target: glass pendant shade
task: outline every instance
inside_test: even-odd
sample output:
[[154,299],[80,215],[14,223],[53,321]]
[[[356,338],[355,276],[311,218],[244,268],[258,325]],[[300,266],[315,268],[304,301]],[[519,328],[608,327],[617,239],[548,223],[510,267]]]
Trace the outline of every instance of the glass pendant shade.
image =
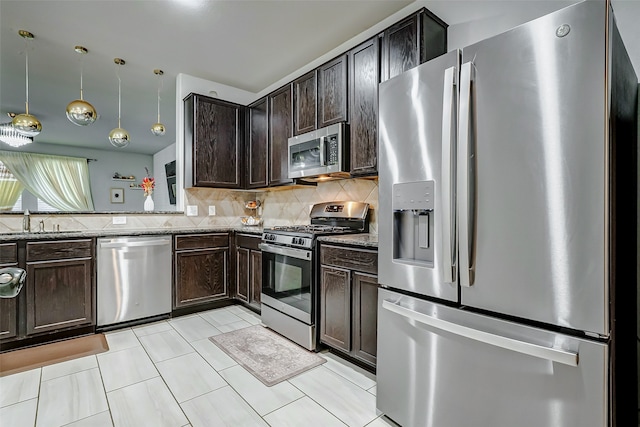
[[39,134],[42,130],[42,125],[38,119],[29,113],[29,105],[28,101],[29,87],[28,46],[28,41],[34,38],[33,34],[25,30],[19,30],[18,33],[25,41],[25,85],[26,89],[25,104],[25,113],[16,115],[12,121],[13,128],[18,132],[28,137],[33,137]]
[[[80,95],[80,99],[77,99],[68,104],[66,111],[67,118],[74,124],[78,126],[86,126],[94,123],[97,119],[97,113],[94,107],[83,99],[83,67],[81,67]],[[89,51],[81,46],[77,46],[73,50],[83,55]]]
[[[126,130],[122,128],[120,123],[121,113],[121,80],[118,72],[117,74],[118,80],[118,127],[113,129],[110,133],[108,138],[111,144],[115,147],[119,148],[123,148],[127,146],[130,142],[130,138],[129,134]],[[125,61],[119,58],[115,58],[114,61],[119,67],[125,64]]]
[[[151,126],[151,131],[154,136],[162,136],[165,134],[166,130],[165,126],[160,122],[160,82],[158,86],[157,99],[157,122]],[[160,80],[163,73],[163,71],[159,69],[155,69],[154,73]]]
[[156,136],[162,136],[165,134],[166,130],[165,126],[161,123],[155,123],[151,128],[151,132]]
[[19,114],[14,117],[12,121],[12,125],[16,131],[28,137],[33,137],[38,135],[42,130],[42,126],[39,120],[34,116],[25,112],[24,114]]
[[118,148],[123,148],[127,146],[130,142],[130,138],[129,133],[124,129],[119,127],[112,130],[109,135],[109,140],[112,145]]
[[76,100],[68,104],[66,111],[66,115],[69,120],[74,124],[80,126],[86,126],[91,124],[95,122],[97,118],[97,112],[93,106],[89,103],[81,99]]

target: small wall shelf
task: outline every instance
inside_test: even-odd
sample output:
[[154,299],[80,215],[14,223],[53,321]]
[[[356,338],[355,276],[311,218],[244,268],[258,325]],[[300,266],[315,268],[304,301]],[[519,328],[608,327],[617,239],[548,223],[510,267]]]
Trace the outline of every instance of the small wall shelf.
[[112,178],[113,181],[126,181],[131,182],[135,181],[135,177],[134,179],[126,178]]

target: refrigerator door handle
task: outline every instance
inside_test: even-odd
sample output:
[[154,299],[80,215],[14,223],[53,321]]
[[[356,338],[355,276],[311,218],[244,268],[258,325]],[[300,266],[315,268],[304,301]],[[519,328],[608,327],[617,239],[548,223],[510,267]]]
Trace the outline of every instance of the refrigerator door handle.
[[545,346],[510,338],[471,328],[444,320],[440,319],[409,309],[391,301],[385,299],[382,303],[382,308],[395,313],[409,319],[453,334],[508,350],[559,363],[574,367],[578,367],[579,354],[575,352]]
[[460,116],[458,124],[458,144],[457,181],[458,219],[457,223],[459,236],[458,253],[461,286],[470,287],[474,279],[470,261],[472,248],[471,241],[471,233],[469,221],[471,210],[470,201],[472,196],[469,181],[470,174],[469,170],[470,166],[469,158],[470,146],[470,134],[471,86],[473,63],[468,62],[461,65],[460,84]]
[[453,126],[455,110],[456,74],[456,66],[445,69],[444,78],[443,107],[442,136],[442,211],[441,216],[442,234],[442,261],[443,281],[446,283],[453,283],[456,279],[455,271],[453,267],[453,256],[452,225],[453,218],[452,197],[453,190],[452,185],[452,163],[455,145],[452,141],[455,135],[455,130],[451,128]]

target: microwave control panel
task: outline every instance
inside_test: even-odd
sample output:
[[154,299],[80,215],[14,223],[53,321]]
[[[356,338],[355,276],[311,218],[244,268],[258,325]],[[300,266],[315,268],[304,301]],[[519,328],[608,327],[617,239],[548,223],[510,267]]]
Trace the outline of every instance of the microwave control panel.
[[338,158],[339,147],[338,146],[338,134],[328,135],[326,139],[327,141],[326,145],[327,147],[327,165],[333,165],[338,164],[339,159]]

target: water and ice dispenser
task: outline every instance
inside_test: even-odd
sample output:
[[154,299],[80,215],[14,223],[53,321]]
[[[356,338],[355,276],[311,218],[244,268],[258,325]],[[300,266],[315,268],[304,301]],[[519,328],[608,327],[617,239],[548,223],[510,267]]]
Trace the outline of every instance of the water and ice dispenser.
[[431,268],[434,266],[434,181],[418,181],[420,182],[397,183],[393,185],[392,201],[393,217],[393,257],[394,261]]

